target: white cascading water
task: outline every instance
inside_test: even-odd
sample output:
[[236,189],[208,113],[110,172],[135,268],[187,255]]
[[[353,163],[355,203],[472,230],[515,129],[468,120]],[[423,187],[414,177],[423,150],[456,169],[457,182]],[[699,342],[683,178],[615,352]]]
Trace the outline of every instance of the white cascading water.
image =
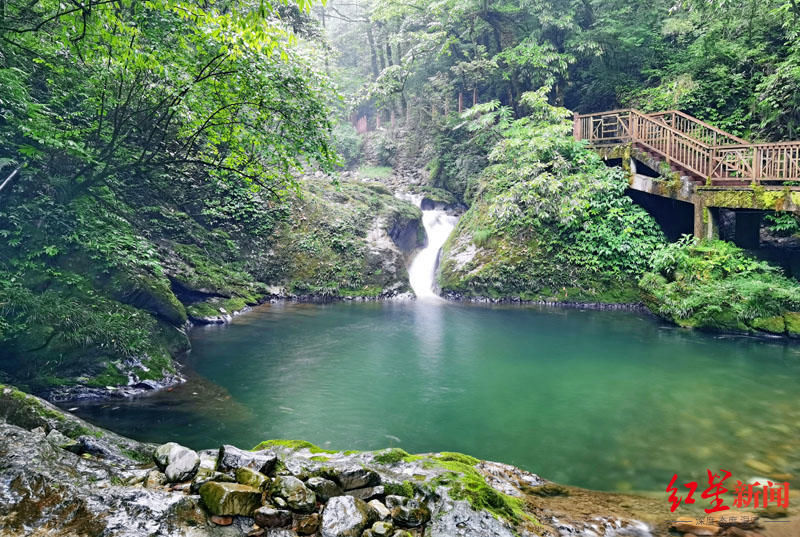
[[[458,217],[449,215],[444,210],[438,209],[423,210],[423,223],[427,236],[428,242],[426,247],[416,255],[409,269],[409,276],[410,284],[418,299],[438,299],[436,292],[435,277],[440,251],[458,221]],[[419,207],[422,199],[415,199]]]

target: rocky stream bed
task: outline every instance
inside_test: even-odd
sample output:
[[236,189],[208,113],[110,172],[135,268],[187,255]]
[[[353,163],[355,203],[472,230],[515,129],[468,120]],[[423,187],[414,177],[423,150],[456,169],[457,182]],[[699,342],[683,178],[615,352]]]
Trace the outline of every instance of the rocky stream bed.
[[[92,425],[40,399],[4,385],[0,389],[0,520],[3,536],[207,536],[292,537],[306,535],[326,537],[415,537],[520,536],[645,537],[669,534],[670,522],[663,499],[595,492],[559,485],[517,468],[456,453],[411,455],[398,448],[369,452],[335,452],[301,441],[272,440],[247,451],[228,444],[198,452],[171,442],[158,446],[133,441]],[[757,537],[758,522],[755,517],[745,524],[671,524],[686,536]]]

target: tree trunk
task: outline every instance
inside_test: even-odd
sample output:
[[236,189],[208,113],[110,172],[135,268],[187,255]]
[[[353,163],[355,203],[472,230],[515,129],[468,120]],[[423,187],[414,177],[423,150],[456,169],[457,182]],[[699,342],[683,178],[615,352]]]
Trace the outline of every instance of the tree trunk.
[[367,35],[370,51],[371,66],[374,78],[377,79],[379,75],[378,67],[377,54],[375,48],[375,43],[371,24],[367,22]]

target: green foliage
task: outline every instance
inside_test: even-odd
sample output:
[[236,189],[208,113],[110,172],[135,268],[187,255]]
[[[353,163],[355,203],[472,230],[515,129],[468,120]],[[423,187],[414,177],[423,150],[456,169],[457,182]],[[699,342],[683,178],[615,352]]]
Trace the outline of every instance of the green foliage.
[[351,124],[347,123],[338,123],[334,128],[332,134],[337,152],[341,157],[341,163],[346,168],[351,168],[360,162],[362,147],[362,138]]
[[742,250],[732,244],[721,241],[701,241],[688,236],[655,252],[652,257],[653,270],[644,275],[639,284],[644,293],[645,300],[652,311],[682,326],[737,331],[747,331],[764,325],[764,319],[781,316],[800,309],[800,284],[781,275],[779,269],[750,257]]
[[[523,95],[522,103],[531,115],[512,122],[480,120],[480,128],[499,139],[488,156],[492,164],[484,170],[473,205],[459,224],[455,235],[446,245],[442,271],[442,284],[445,289],[474,294],[549,298],[559,294],[561,300],[576,299],[576,288],[579,295],[601,297],[633,276],[641,275],[648,267],[648,256],[663,244],[664,238],[654,220],[624,194],[628,183],[620,171],[606,166],[598,156],[573,140],[567,111],[546,104],[544,91]],[[459,267],[455,257],[468,250],[467,239],[480,249],[471,262]]]
[[771,233],[773,233],[779,236],[789,236],[800,233],[800,222],[798,222],[798,218],[794,213],[786,212],[778,212],[774,213],[769,213],[765,215],[765,221],[769,223],[768,227]]

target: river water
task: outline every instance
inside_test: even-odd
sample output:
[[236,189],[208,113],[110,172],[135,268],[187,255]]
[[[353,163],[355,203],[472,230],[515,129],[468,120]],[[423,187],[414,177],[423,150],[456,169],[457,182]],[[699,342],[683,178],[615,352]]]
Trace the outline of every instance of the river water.
[[800,348],[778,342],[743,338],[716,337],[675,329],[639,313],[550,309],[537,307],[462,305],[434,299],[407,302],[312,304],[277,303],[259,307],[227,326],[199,328],[191,332],[193,351],[184,363],[190,381],[172,391],[129,400],[81,405],[76,413],[100,425],[144,441],[179,441],[195,448],[215,447],[226,442],[249,448],[264,439],[297,438],[335,449],[376,449],[398,445],[410,452],[461,451],[483,458],[514,464],[559,482],[605,490],[663,490],[675,472],[684,481],[705,481],[706,469],[725,468],[741,481],[770,472],[799,486],[800,464]]

